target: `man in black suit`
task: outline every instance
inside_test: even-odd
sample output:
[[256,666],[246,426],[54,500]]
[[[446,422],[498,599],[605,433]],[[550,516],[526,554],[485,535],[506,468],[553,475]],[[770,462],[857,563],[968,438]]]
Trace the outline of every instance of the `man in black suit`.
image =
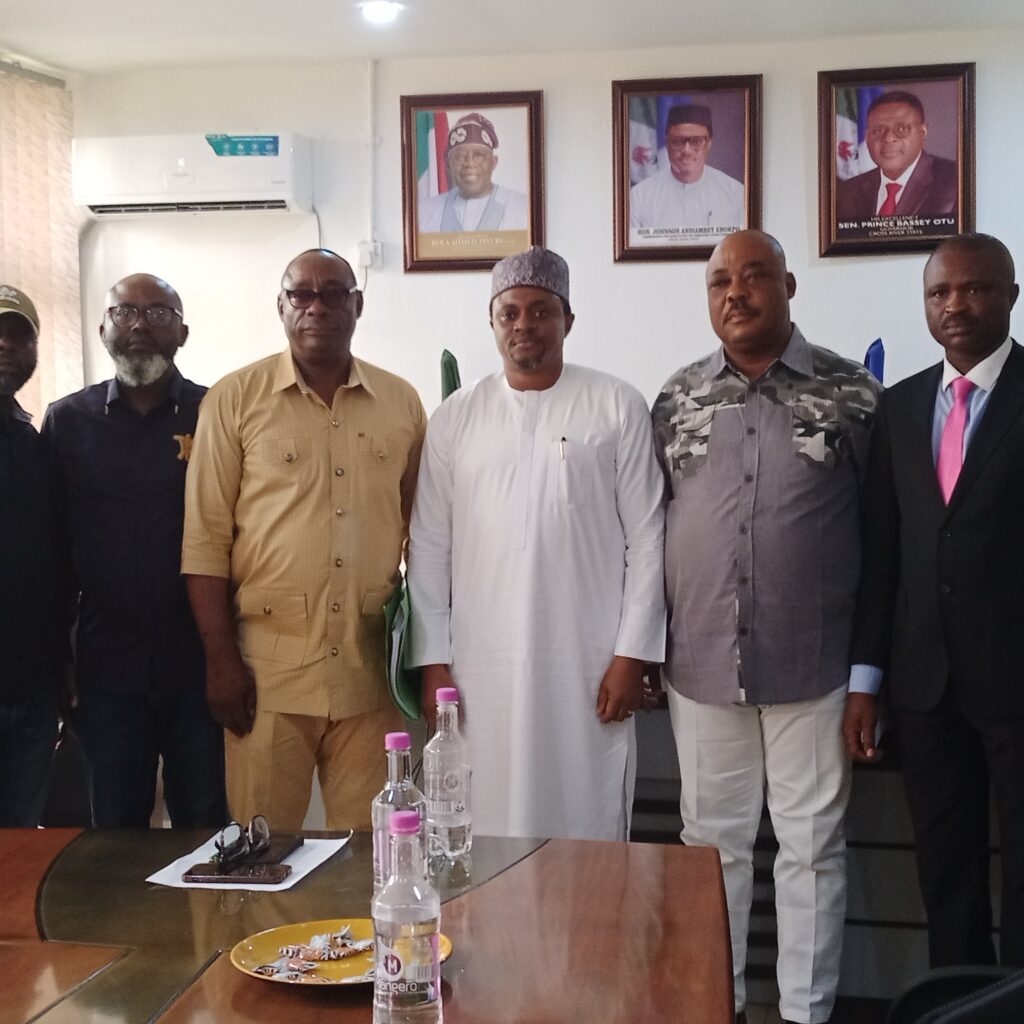
[[930,332],[945,350],[943,362],[897,384],[884,394],[874,428],[865,483],[863,565],[853,637],[851,683],[843,729],[848,750],[855,759],[875,760],[877,684],[883,671],[899,732],[906,789],[915,833],[920,884],[927,913],[931,965],[993,963],[988,840],[990,784],[995,790],[1002,849],[1002,900],[1000,958],[1004,964],[1024,966],[1024,457],[1024,350],[1009,337],[1010,312],[1018,295],[1012,258],[1002,242],[984,234],[947,239],[932,255],[924,270],[925,311]]
[[907,91],[895,90],[881,94],[869,105],[866,123],[866,140],[869,153],[876,165],[874,169],[837,184],[837,220],[844,220],[903,215],[933,216],[956,213],[959,195],[959,180],[955,161],[933,156],[923,150],[928,128],[922,103],[916,95]]

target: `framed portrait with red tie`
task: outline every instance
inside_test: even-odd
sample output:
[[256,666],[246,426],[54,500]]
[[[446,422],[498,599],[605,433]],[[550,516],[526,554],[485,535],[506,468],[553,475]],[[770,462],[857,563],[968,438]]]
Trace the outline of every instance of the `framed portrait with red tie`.
[[945,238],[973,230],[975,216],[974,63],[961,63],[818,72],[819,155],[819,254],[827,256],[931,251]]

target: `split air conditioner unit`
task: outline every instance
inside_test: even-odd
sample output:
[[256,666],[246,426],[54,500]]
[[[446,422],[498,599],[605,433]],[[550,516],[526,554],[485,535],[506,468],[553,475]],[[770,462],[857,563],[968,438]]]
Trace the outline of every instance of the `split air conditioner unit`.
[[72,188],[74,202],[95,219],[144,215],[241,211],[310,212],[312,205],[310,140],[289,133],[235,135],[203,135],[78,138],[73,141]]

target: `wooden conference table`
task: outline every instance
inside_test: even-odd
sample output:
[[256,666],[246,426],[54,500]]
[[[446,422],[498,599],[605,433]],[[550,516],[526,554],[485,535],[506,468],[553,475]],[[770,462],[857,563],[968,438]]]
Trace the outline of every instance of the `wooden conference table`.
[[[183,831],[0,830],[0,1024],[69,1024],[159,1021],[164,1024],[363,1022],[371,1021],[371,986],[334,988],[272,984],[237,972],[225,952],[247,935],[282,924],[337,917],[367,917],[371,882],[370,836],[358,833],[343,850],[292,889],[284,892],[180,890],[145,883],[144,878],[207,839],[209,834]],[[640,844],[497,839],[475,838],[471,874],[442,880],[442,929],[453,941],[454,953],[442,968],[445,1023],[454,1024],[733,1024],[733,989],[726,906],[716,850]]]

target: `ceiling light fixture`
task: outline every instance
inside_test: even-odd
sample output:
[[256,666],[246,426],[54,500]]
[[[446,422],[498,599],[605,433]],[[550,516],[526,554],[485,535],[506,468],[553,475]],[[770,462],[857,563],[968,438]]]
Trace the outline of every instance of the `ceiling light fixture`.
[[374,24],[380,25],[389,24],[395,20],[402,9],[403,4],[394,0],[366,0],[360,5],[364,19]]

